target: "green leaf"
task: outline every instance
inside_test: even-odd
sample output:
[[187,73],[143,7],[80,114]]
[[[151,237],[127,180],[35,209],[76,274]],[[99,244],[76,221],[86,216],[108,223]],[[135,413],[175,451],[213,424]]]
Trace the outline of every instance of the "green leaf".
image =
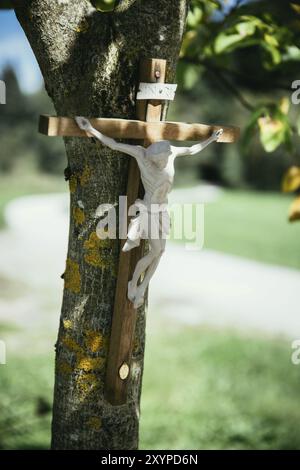
[[275,120],[269,117],[261,117],[259,120],[260,138],[262,145],[266,152],[272,152],[276,150],[284,141],[284,126],[282,122],[278,120]]
[[184,89],[188,90],[192,89],[199,79],[199,68],[195,66],[187,66],[185,72],[183,85]]
[[284,176],[282,184],[282,188],[283,192],[293,192],[300,188],[300,168],[296,166],[291,166],[287,171]]
[[267,57],[264,63],[266,67],[271,68],[275,65],[276,65],[280,64],[282,60],[282,56],[280,50],[276,47],[272,46],[266,42],[262,42],[262,46],[265,51],[266,53],[267,51]]
[[300,14],[300,5],[298,4],[290,3],[291,8],[298,14]]
[[187,19],[187,25],[191,28],[195,28],[200,24],[203,17],[203,13],[202,9],[198,7],[194,7],[193,9],[189,11]]
[[265,42],[271,46],[272,47],[278,47],[279,45],[279,44],[276,38],[274,37],[276,36],[271,35],[266,33],[264,36],[264,38]]
[[259,131],[261,144],[266,152],[270,153],[276,150],[281,144],[285,144],[289,149],[291,145],[292,130],[287,116],[288,108],[285,98],[276,105],[261,106],[253,112],[245,130],[242,143],[244,147],[248,146],[255,133],[255,131],[258,127]]
[[266,23],[258,17],[257,16],[249,15],[242,15],[240,18],[241,20],[245,22],[252,23],[256,27],[262,30],[266,28]]
[[232,46],[240,42],[245,38],[239,34],[233,34],[227,35],[226,33],[222,33],[217,36],[217,37],[214,44],[215,51],[218,55],[219,54],[230,48]]
[[295,45],[291,45],[286,47],[285,52],[283,55],[283,60],[286,61],[292,60],[293,61],[300,61],[300,48]]
[[276,150],[281,144],[285,144],[289,148],[291,147],[291,143],[292,131],[287,115],[280,109],[281,104],[274,109],[270,109],[272,111],[258,119],[258,123],[260,131],[260,139],[263,146],[266,152],[272,152]]
[[289,221],[292,222],[299,220],[300,220],[300,197],[297,197],[293,202],[290,207],[289,210]]
[[284,114],[287,115],[289,111],[290,107],[290,102],[289,98],[285,96],[280,99],[279,106],[280,111]]
[[115,0],[91,0],[92,5],[99,11],[104,12],[108,12],[114,10]]
[[255,33],[256,27],[254,22],[250,21],[246,22],[242,22],[236,25],[236,28],[238,32],[242,37],[252,35]]

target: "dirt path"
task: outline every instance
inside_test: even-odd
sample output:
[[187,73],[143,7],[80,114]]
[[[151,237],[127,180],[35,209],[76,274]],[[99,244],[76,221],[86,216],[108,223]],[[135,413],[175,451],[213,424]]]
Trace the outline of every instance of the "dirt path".
[[[240,329],[264,332],[277,335],[282,334],[295,338],[300,337],[299,290],[300,282],[300,271],[267,265],[210,251],[192,252],[186,251],[184,245],[170,243],[150,287],[149,315],[164,315],[172,317],[176,321],[188,324],[204,324],[233,327]],[[0,303],[0,321],[4,322],[13,321],[20,325],[29,324],[57,325],[62,293],[62,282],[60,276],[64,270],[67,245],[68,219],[68,197],[64,195],[45,195],[20,198],[9,204],[6,211],[6,217],[8,228],[0,233],[0,284],[4,293]],[[183,196],[183,191],[174,194],[173,201]],[[207,199],[216,197],[212,192]],[[206,199],[199,192],[199,198]]]

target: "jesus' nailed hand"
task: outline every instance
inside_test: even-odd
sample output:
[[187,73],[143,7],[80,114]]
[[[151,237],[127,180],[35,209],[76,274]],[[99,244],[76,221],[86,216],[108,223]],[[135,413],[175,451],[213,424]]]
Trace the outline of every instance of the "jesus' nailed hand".
[[[175,173],[174,166],[174,159],[179,156],[192,156],[200,152],[212,142],[216,142],[223,133],[223,129],[215,130],[210,137],[204,141],[188,147],[175,147],[168,141],[161,141],[153,143],[147,148],[139,145],[132,145],[120,143],[96,130],[85,117],[75,117],[78,127],[89,134],[111,149],[128,155],[136,159],[141,174],[141,178],[145,191],[144,199],[135,202],[139,212],[137,216],[131,220],[128,230],[127,239],[122,251],[128,251],[140,244],[141,239],[148,239],[150,250],[137,264],[132,279],[128,284],[128,299],[133,302],[135,308],[140,307],[144,302],[144,296],[148,285],[158,265],[165,248],[166,238],[170,228],[170,221],[167,207],[168,195],[172,188]],[[142,282],[138,284],[140,277],[144,274]]]

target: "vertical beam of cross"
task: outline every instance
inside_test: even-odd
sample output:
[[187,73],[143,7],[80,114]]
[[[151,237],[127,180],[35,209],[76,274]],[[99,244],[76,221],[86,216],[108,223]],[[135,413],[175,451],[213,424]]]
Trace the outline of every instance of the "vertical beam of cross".
[[[107,400],[114,405],[121,405],[127,402],[127,390],[130,377],[131,358],[132,354],[136,320],[137,313],[132,304],[127,298],[128,281],[131,280],[136,264],[143,255],[144,247],[144,242],[140,246],[128,252],[120,252],[119,265],[115,298],[110,342],[106,373],[105,394]],[[159,83],[165,82],[166,68],[166,61],[158,59],[146,59],[141,61],[139,77],[140,82]],[[162,101],[152,101],[138,101],[136,109],[138,119],[144,121],[160,121],[162,113]],[[134,159],[130,159],[127,190],[127,202],[129,207],[135,202],[141,190],[140,172]],[[151,142],[144,140],[144,146],[148,146]],[[122,240],[121,245],[121,250],[126,241]]]

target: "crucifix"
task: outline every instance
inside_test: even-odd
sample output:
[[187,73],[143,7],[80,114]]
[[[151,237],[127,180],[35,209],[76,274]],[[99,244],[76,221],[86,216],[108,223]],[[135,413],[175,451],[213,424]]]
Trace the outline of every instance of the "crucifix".
[[[77,118],[40,116],[39,132],[49,136],[63,136],[94,137],[111,148],[131,156],[129,168],[127,192],[128,207],[135,205],[140,213],[130,221],[127,240],[121,240],[121,246],[110,341],[106,373],[105,394],[108,401],[115,406],[126,403],[128,382],[130,378],[130,369],[137,310],[143,304],[146,289],[150,280],[153,275],[165,246],[165,241],[169,228],[169,219],[166,206],[168,194],[172,186],[174,175],[174,161],[177,156],[194,155],[213,142],[231,143],[238,139],[240,130],[236,127],[170,122],[161,121],[164,101],[174,99],[176,85],[164,83],[166,74],[166,61],[158,59],[141,60],[139,90],[137,94],[137,120],[75,117]],[[201,141],[190,147],[178,147],[170,144],[169,140],[176,141]],[[119,143],[114,139],[130,139],[141,140],[144,145],[132,145]],[[150,250],[144,257],[144,239],[149,238]],[[156,237],[149,233],[149,223],[157,232]],[[142,194],[142,199],[138,199],[138,194]],[[141,173],[144,189],[141,184]],[[138,283],[143,274],[143,279]]]
[[[137,216],[132,219],[128,229],[127,240],[123,246],[122,251],[126,252],[140,245],[142,239],[149,240],[150,250],[138,263],[134,271],[132,279],[128,283],[128,299],[133,303],[135,310],[143,305],[145,293],[151,278],[157,267],[166,244],[166,237],[169,233],[170,221],[167,208],[168,200],[168,194],[172,188],[175,173],[174,164],[175,157],[196,155],[211,143],[216,141],[223,135],[223,129],[215,130],[210,137],[204,141],[190,147],[180,147],[172,146],[169,141],[159,141],[151,144],[148,148],[138,145],[131,145],[120,143],[96,130],[85,117],[75,117],[75,120],[80,128],[97,139],[103,144],[114,150],[127,154],[135,159],[139,168],[143,185],[145,192],[143,200],[137,199],[134,204],[138,212]],[[142,281],[138,284],[142,275]]]

